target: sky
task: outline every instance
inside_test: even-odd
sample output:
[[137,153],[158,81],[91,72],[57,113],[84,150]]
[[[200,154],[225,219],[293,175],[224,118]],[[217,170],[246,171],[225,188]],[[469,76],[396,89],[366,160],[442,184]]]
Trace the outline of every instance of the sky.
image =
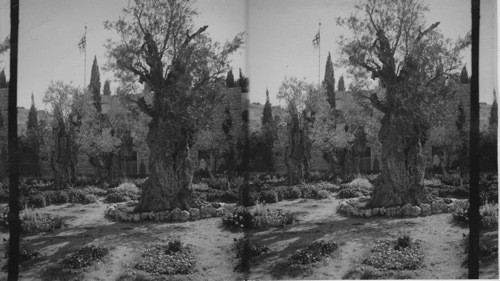
[[[336,40],[340,34],[346,34],[346,30],[335,25],[336,17],[349,15],[357,1],[346,0],[200,0],[195,4],[200,14],[195,20],[196,26],[209,25],[207,31],[215,40],[223,42],[231,39],[239,32],[245,31],[247,35],[247,45],[232,57],[233,72],[237,75],[239,67],[250,79],[250,100],[264,103],[266,89],[270,89],[271,103],[277,103],[275,97],[285,76],[295,76],[313,82],[318,82],[318,65],[323,78],[327,53],[331,52],[334,63],[339,59]],[[18,105],[29,108],[31,92],[35,97],[37,108],[43,108],[42,99],[45,91],[51,80],[62,80],[82,87],[84,76],[84,54],[80,52],[77,45],[84,33],[84,26],[87,25],[86,85],[88,84],[92,59],[96,56],[100,69],[101,81],[114,78],[102,68],[106,62],[104,43],[107,38],[111,38],[115,35],[103,28],[104,20],[116,20],[121,14],[122,8],[128,5],[129,0],[43,0],[22,0],[20,8],[20,20]],[[481,1],[480,64],[480,101],[491,103],[493,88],[498,89],[497,84],[498,71],[497,9],[495,0]],[[426,0],[430,10],[427,16],[427,23],[440,22],[439,28],[445,36],[454,40],[466,34],[471,25],[469,0]],[[0,40],[9,33],[9,0],[0,0]],[[312,40],[317,31],[321,20],[321,56],[318,64],[319,51],[313,48]],[[344,73],[345,69],[340,66],[334,66],[336,81]],[[470,48],[463,59],[470,73]],[[2,56],[0,60],[0,69],[8,64],[8,57]],[[112,89],[119,83],[112,82]],[[346,76],[346,85],[351,81]]]

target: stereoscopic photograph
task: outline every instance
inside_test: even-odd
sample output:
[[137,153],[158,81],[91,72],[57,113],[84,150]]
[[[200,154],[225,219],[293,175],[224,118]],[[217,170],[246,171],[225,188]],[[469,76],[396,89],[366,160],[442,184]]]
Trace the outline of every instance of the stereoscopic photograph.
[[442,0],[75,0],[0,0],[0,227],[1,280],[305,280],[376,279],[498,279],[498,175],[497,146],[498,37],[496,1]]

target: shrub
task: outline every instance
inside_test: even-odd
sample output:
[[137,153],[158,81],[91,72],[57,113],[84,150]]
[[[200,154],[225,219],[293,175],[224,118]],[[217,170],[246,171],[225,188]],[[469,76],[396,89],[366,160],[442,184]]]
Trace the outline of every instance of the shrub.
[[85,204],[96,203],[98,200],[99,199],[95,196],[97,195],[85,193],[83,199],[82,203]]
[[324,199],[329,198],[329,192],[325,190],[321,189],[320,189],[316,191],[314,199]]
[[63,190],[62,190],[57,193],[57,198],[55,203],[63,204],[69,202],[69,196],[67,192]]
[[480,195],[481,205],[483,205],[487,203],[498,203],[498,184],[497,177],[495,176],[486,175],[482,175],[479,185],[480,187]]
[[338,249],[338,244],[324,241],[316,241],[310,245],[306,248],[298,251],[288,258],[288,262],[291,264],[308,264],[316,262],[321,260],[324,256],[330,255]]
[[486,203],[486,204],[480,207],[481,225],[481,229],[493,230],[498,228],[498,205],[495,205]]
[[57,203],[57,192],[53,190],[47,190],[42,192],[43,196],[44,195],[46,203],[47,206]]
[[109,203],[125,202],[131,200],[138,200],[140,196],[140,189],[132,183],[128,182],[127,182],[120,184],[118,187],[110,189],[107,196],[106,197],[106,201]]
[[356,178],[347,184],[348,187],[356,187],[361,189],[372,190],[373,188],[373,186],[367,179],[363,178]]
[[279,201],[278,194],[275,190],[268,190],[263,192],[260,198],[260,201],[262,201],[266,203],[275,203]]
[[418,268],[422,265],[424,257],[423,251],[421,249],[420,241],[418,240],[413,241],[409,236],[403,236],[394,241],[388,240],[377,242],[369,255],[362,263],[382,269],[397,270],[402,270],[406,269],[410,270],[414,270]]
[[87,193],[100,197],[102,197],[107,195],[108,191],[94,186],[89,186],[85,187],[81,190],[85,193]]
[[296,214],[288,211],[275,210],[265,209],[258,205],[253,210],[249,210],[239,207],[229,211],[222,220],[223,225],[230,228],[251,229],[266,229],[276,227],[282,227],[293,223],[296,219]]
[[74,203],[80,203],[84,201],[85,199],[85,195],[82,190],[70,188],[67,191],[69,198],[69,202]]
[[448,173],[441,175],[437,175],[436,177],[440,179],[441,182],[446,185],[455,186],[457,187],[462,185],[464,184],[468,184],[468,179],[466,178],[461,178],[461,177],[459,173]]
[[97,260],[100,260],[109,253],[108,248],[94,245],[88,245],[90,246],[85,246],[81,248],[78,252],[61,261],[61,266],[72,269],[77,269],[90,266]]
[[30,211],[27,211],[22,213],[20,217],[21,221],[21,232],[28,234],[37,234],[43,232],[51,232],[54,230],[63,228],[64,222],[61,217],[48,214],[44,214],[34,213]]
[[221,178],[213,178],[207,179],[206,183],[207,183],[209,188],[220,190],[226,190],[228,189],[230,185],[228,179],[223,177]]
[[302,196],[302,192],[300,188],[296,186],[292,186],[290,187],[286,186],[282,186],[280,190],[281,190],[282,196],[285,199],[291,199],[291,200],[300,198]]
[[29,195],[28,200],[28,205],[32,207],[41,208],[47,206],[45,196],[41,193],[33,193]]
[[3,187],[1,188],[0,189],[0,202],[8,202],[9,196],[9,192],[8,187]]
[[[155,244],[148,247],[141,257],[143,257],[139,263],[134,267],[137,269],[143,270],[149,273],[156,274],[166,274],[170,275],[177,274],[188,274],[193,271],[195,264],[195,260],[188,246],[184,245],[178,241],[170,242],[166,245]],[[175,246],[175,250],[171,248]]]
[[[498,205],[488,204],[484,204],[486,205],[480,206],[481,228],[482,229],[490,230],[498,228]],[[455,211],[453,214],[453,220],[460,224],[464,225],[468,225],[469,221],[468,215],[469,207],[469,202],[457,202]]]

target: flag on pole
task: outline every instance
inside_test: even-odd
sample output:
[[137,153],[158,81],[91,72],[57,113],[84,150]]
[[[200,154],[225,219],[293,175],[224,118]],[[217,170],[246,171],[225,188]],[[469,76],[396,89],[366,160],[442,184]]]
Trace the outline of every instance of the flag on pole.
[[83,52],[86,48],[86,33],[84,33],[83,37],[81,39],[78,44],[78,46],[80,50],[81,51]]
[[319,48],[320,42],[320,31],[317,32],[319,33],[317,33],[312,41],[313,45],[315,48]]

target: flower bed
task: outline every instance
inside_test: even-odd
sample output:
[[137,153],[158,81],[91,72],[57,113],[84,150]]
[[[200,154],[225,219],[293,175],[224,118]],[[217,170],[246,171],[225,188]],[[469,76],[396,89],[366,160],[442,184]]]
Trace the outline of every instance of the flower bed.
[[143,270],[151,274],[159,275],[160,274],[166,275],[181,274],[188,274],[192,272],[196,263],[189,246],[183,244],[177,240],[164,245],[158,244],[154,244],[148,247],[144,253],[143,253],[141,261],[135,266],[136,269]]
[[409,236],[403,236],[394,241],[390,240],[385,240],[377,242],[367,258],[362,263],[381,269],[396,270],[414,270],[420,267],[422,264],[424,257],[423,251],[421,249],[421,241],[417,240],[413,241]]
[[177,208],[171,211],[135,213],[133,211],[137,201],[131,201],[123,203],[118,203],[109,205],[105,212],[106,217],[116,221],[129,222],[151,221],[172,222],[185,222],[189,220],[194,220],[213,217],[221,217],[227,212],[220,204],[220,207],[216,208],[211,204],[204,205],[199,208],[192,208],[188,210],[181,210]]
[[443,200],[438,200],[434,201],[430,204],[423,203],[418,206],[413,206],[409,204],[402,206],[383,208],[366,208],[357,202],[360,201],[353,199],[347,200],[341,201],[337,210],[339,212],[349,216],[360,217],[385,216],[390,217],[412,217],[425,216],[433,214],[446,213],[452,213],[454,212],[459,201],[457,200],[449,199],[446,201],[452,203],[447,203]]

